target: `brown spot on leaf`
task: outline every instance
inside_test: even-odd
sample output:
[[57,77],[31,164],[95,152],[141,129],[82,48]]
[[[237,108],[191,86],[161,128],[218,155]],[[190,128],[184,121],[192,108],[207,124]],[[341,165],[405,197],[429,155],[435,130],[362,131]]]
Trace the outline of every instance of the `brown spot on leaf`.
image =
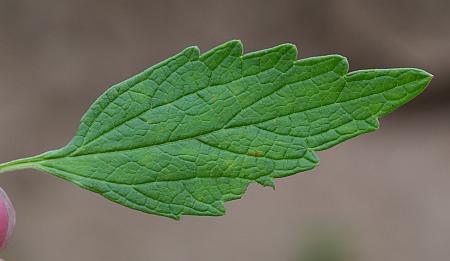
[[249,151],[248,154],[249,156],[260,157],[264,155],[264,153],[260,151]]

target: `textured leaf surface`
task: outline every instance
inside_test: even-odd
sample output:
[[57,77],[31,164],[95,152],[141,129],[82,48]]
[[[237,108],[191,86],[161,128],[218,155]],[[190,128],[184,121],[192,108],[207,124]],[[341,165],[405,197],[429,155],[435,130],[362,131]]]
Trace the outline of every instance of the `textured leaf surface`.
[[240,41],[230,41],[201,55],[197,47],[192,47],[128,80],[112,87],[96,101],[82,119],[76,135],[69,145],[59,150],[46,153],[33,163],[33,167],[71,181],[84,188],[94,191],[115,202],[142,211],[178,219],[182,215],[221,215],[225,213],[224,202],[242,197],[249,183],[256,182],[264,186],[274,186],[274,178],[283,177],[314,168],[320,162],[314,152],[329,148],[345,140],[378,129],[378,117],[390,112],[419,94],[431,80],[431,75],[419,69],[366,70],[349,73],[347,60],[339,54],[298,60],[295,45],[285,44],[269,49],[243,55]]

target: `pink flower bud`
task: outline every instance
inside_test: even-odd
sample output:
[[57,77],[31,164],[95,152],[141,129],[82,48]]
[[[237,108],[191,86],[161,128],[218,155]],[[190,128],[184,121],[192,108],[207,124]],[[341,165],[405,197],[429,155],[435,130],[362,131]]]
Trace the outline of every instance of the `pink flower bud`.
[[0,249],[4,248],[11,234],[14,227],[16,221],[15,216],[15,212],[11,202],[8,197],[4,190],[0,188]]

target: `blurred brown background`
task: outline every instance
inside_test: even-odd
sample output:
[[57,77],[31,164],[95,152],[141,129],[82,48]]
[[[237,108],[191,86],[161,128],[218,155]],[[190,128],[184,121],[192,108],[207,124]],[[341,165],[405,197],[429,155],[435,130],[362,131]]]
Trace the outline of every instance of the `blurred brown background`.
[[447,260],[450,255],[450,72],[450,2],[446,0],[371,1],[351,0],[329,1],[312,0],[242,1],[199,1],[39,0],[0,0],[0,162],[36,154],[65,145],[75,132],[80,118],[94,100],[109,86],[127,78],[191,45],[197,45],[204,51],[229,39],[241,39],[249,52],[287,42],[297,44],[301,57],[337,53],[349,57],[351,69],[398,67],[419,67],[433,73],[435,77],[428,89],[413,101],[382,120],[382,128],[378,131],[352,140],[320,154],[322,165],[313,171],[279,180],[275,192],[252,184],[243,200],[227,203],[228,215],[219,218],[186,217],[180,222],[141,213],[122,207],[62,180],[33,171],[21,171],[0,176],[0,184],[9,194],[15,204],[18,218],[16,231],[8,248],[0,256],[8,260],[59,261],[123,260],[144,261],[210,261],[241,260],[314,261],[309,252],[327,253],[327,244],[351,254],[344,258],[332,257],[325,260],[366,261],[393,260],[400,261]]

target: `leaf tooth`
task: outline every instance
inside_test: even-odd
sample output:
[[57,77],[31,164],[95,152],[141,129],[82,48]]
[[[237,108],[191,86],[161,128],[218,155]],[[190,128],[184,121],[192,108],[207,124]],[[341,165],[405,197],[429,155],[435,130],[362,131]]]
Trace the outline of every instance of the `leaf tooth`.
[[192,46],[183,50],[182,53],[187,57],[189,61],[194,61],[199,59],[200,55],[200,50],[198,46]]
[[273,178],[269,176],[263,176],[255,180],[257,183],[265,187],[272,187],[270,188],[275,189],[275,184]]
[[238,57],[242,56],[243,52],[243,46],[240,40],[232,40],[218,46],[208,51],[201,55],[200,60],[204,62],[206,64],[212,69],[218,66],[223,59],[228,56],[233,56]]
[[294,63],[296,66],[309,66],[314,65],[321,64],[326,68],[330,66],[329,70],[330,69],[339,75],[343,76],[347,74],[349,70],[349,64],[347,58],[343,56],[336,54],[331,54],[333,55],[329,55],[310,57],[302,59],[299,60]]
[[248,59],[259,58],[268,57],[268,54],[273,53],[278,53],[285,57],[284,58],[285,60],[294,61],[297,59],[298,53],[296,46],[292,44],[288,43],[284,44],[282,44],[274,47],[256,51],[245,54],[242,58],[244,59]]

